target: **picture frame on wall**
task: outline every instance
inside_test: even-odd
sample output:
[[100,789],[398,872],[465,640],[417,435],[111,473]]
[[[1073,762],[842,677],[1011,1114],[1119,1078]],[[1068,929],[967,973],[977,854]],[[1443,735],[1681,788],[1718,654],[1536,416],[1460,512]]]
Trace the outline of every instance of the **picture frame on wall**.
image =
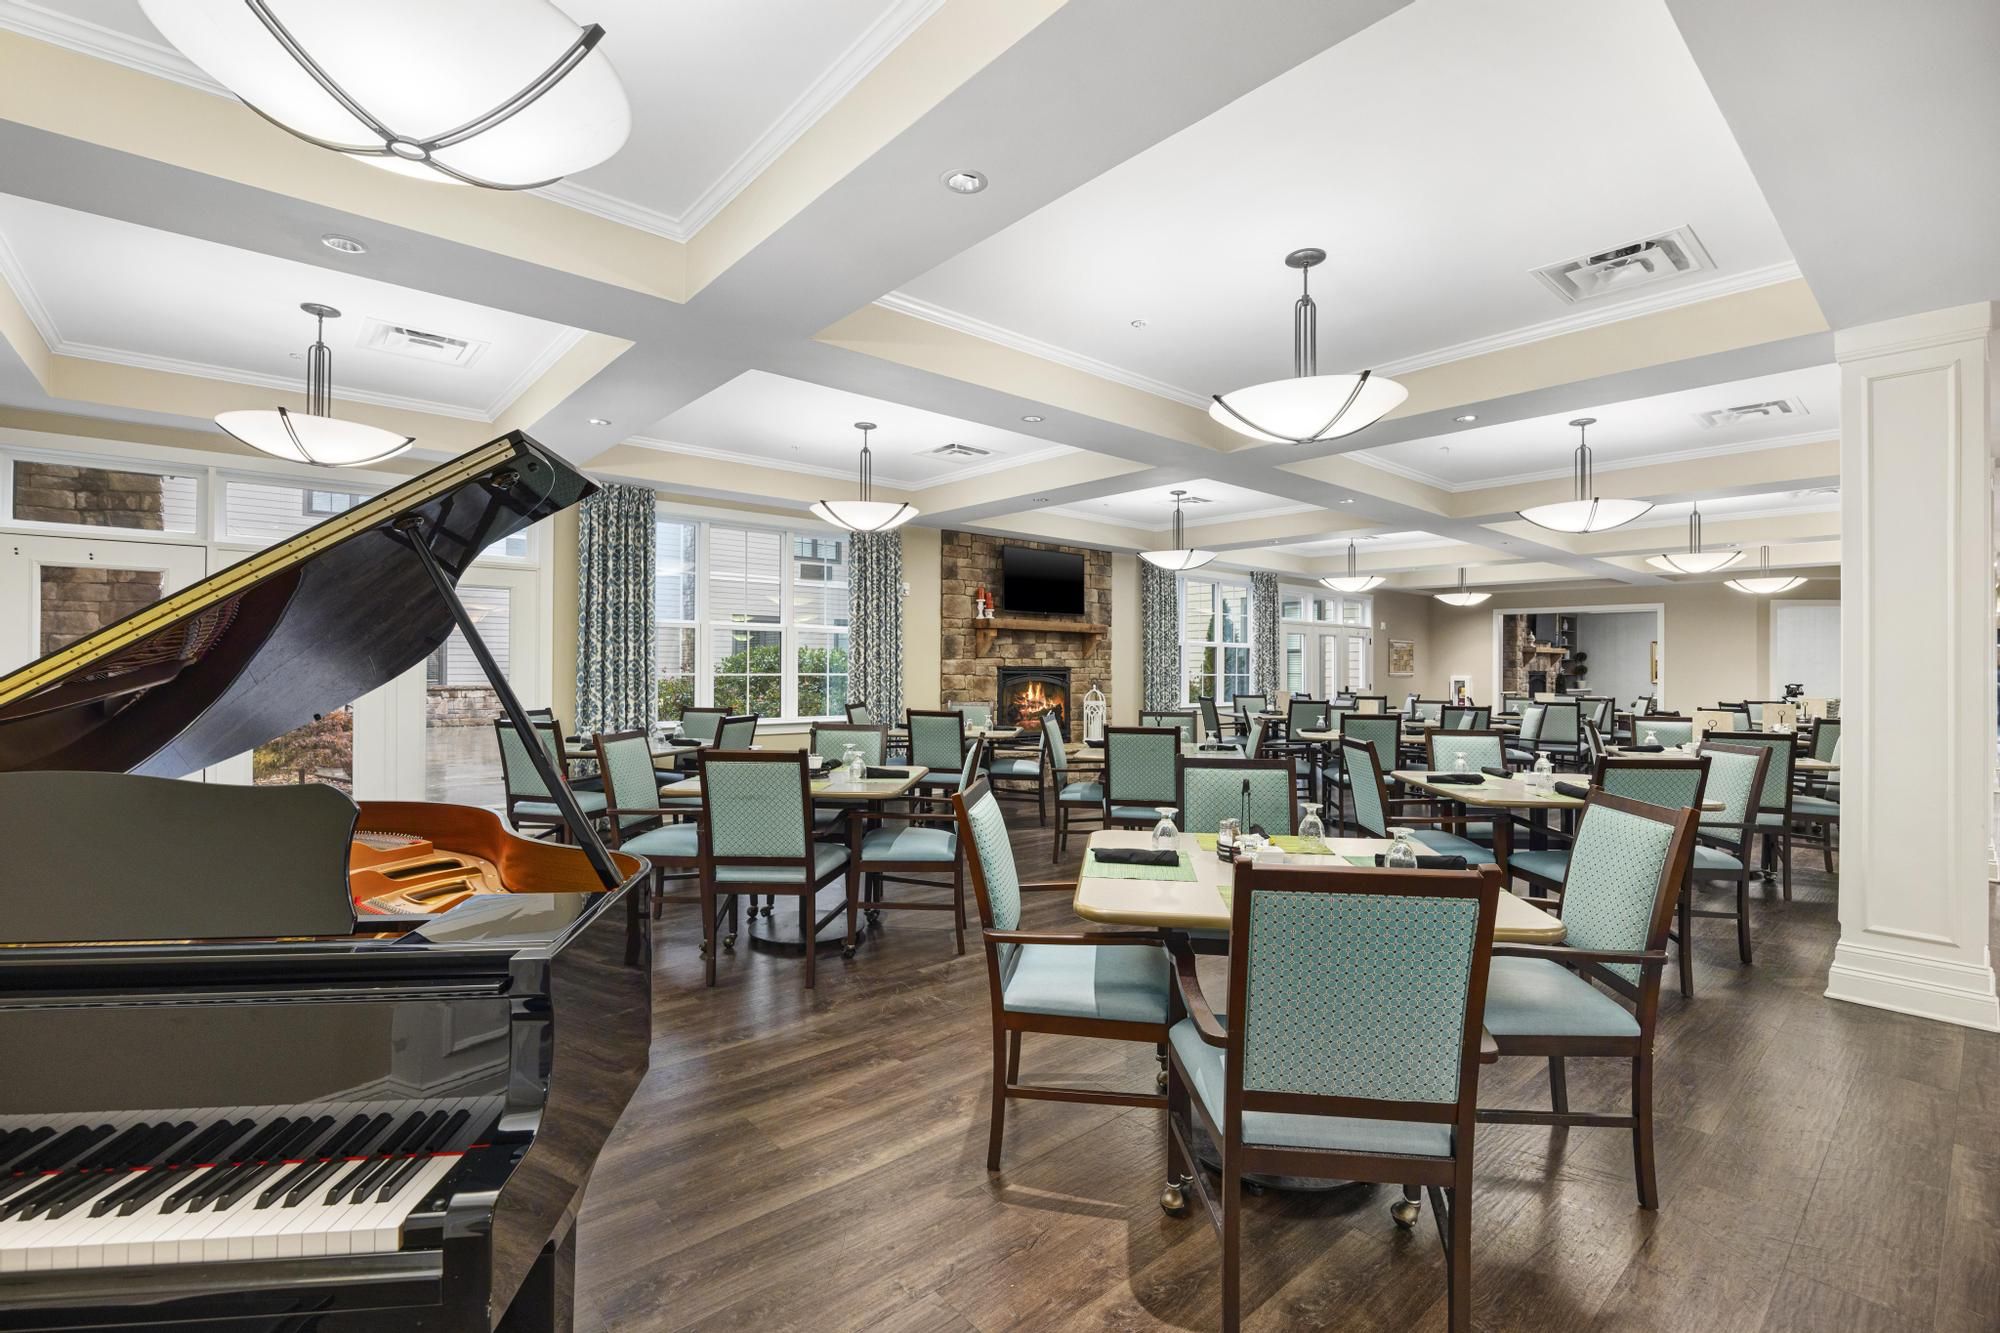
[[1447,699],[1454,704],[1465,705],[1472,701],[1471,679],[1470,675],[1452,675],[1449,679],[1449,687],[1447,693]]
[[1388,663],[1387,674],[1392,677],[1410,677],[1416,674],[1416,648],[1414,641],[1391,638],[1389,642]]
[[1655,686],[1659,683],[1659,640],[1653,640],[1650,645],[1649,662],[1649,682]]

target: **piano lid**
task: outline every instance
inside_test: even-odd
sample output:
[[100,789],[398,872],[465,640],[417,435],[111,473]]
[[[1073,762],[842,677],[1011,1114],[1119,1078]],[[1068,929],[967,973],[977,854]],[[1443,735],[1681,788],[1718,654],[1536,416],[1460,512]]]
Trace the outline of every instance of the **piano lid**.
[[595,485],[521,432],[511,432],[222,571],[0,679],[0,770],[96,770],[178,777],[235,756],[352,701],[418,665],[445,641],[454,623],[408,541],[422,539],[454,582],[486,547],[588,497]]

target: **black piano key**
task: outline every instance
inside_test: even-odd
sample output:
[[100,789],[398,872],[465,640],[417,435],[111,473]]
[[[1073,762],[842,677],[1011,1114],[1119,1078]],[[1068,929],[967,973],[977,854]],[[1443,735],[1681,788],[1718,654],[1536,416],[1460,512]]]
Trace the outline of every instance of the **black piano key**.
[[424,1156],[413,1156],[403,1160],[397,1168],[382,1185],[374,1197],[379,1202],[386,1202],[395,1197],[408,1182],[430,1159]]
[[403,1150],[403,1146],[427,1119],[423,1112],[414,1112],[403,1121],[396,1131],[376,1151],[381,1154],[393,1154]]
[[92,1206],[92,1215],[98,1217],[116,1207],[122,1216],[129,1216],[164,1190],[186,1181],[186,1175],[171,1168],[179,1164],[197,1164],[212,1160],[211,1154],[227,1148],[253,1124],[248,1120],[214,1122],[201,1129],[192,1139],[186,1139],[186,1133],[194,1128],[194,1121],[174,1127],[177,1132],[156,1151],[147,1171],[138,1173],[128,1182]]
[[28,1220],[51,1200],[67,1190],[77,1178],[64,1174],[48,1174],[35,1177],[29,1183],[30,1187],[16,1194],[0,1205],[0,1221]]
[[345,1163],[351,1168],[336,1179],[322,1201],[327,1205],[336,1204],[361,1177],[372,1169],[378,1159],[371,1157],[360,1161]]
[[343,1126],[339,1132],[332,1136],[320,1150],[320,1155],[324,1157],[338,1157],[346,1154],[349,1144],[360,1135],[370,1122],[370,1117],[363,1113],[356,1115]]
[[262,1162],[244,1164],[216,1197],[217,1210],[224,1210],[232,1206],[249,1192],[281,1172],[288,1173],[333,1126],[334,1117],[323,1116],[313,1120],[299,1119],[292,1132],[270,1145]]
[[7,1172],[11,1170],[16,1159],[25,1157],[29,1151],[54,1136],[56,1130],[47,1126],[27,1126],[15,1130],[0,1138],[0,1172]]
[[270,1205],[282,1190],[284,1207],[294,1207],[320,1183],[348,1164],[344,1159],[328,1158],[301,1168],[301,1174],[288,1177],[266,1191],[257,1206],[261,1208]]
[[351,1188],[346,1197],[346,1202],[350,1204],[365,1203],[371,1191],[396,1168],[403,1157],[379,1157],[364,1165],[364,1171],[352,1181]]
[[429,1145],[434,1137],[441,1131],[450,1118],[448,1112],[441,1110],[433,1113],[418,1130],[407,1139],[402,1146],[401,1152],[415,1154],[430,1151]]
[[142,1122],[129,1126],[108,1141],[93,1149],[78,1161],[77,1168],[86,1171],[99,1170],[121,1164],[134,1145],[147,1139],[157,1127],[154,1122]]
[[297,1122],[293,1117],[280,1117],[267,1125],[239,1149],[232,1152],[227,1163],[205,1173],[199,1179],[168,1197],[161,1211],[172,1212],[185,1204],[190,1212],[198,1212],[217,1199],[243,1173],[248,1171],[269,1155],[271,1149],[288,1138]]
[[470,1118],[470,1110],[460,1109],[450,1115],[446,1122],[431,1135],[423,1150],[428,1153],[438,1153],[446,1150]]
[[[259,1164],[247,1164],[234,1169],[231,1180],[213,1197],[218,1211],[227,1210],[246,1194],[276,1173],[287,1168],[287,1163],[282,1160],[269,1160]],[[205,1205],[196,1203],[196,1210]]]
[[60,1201],[50,1206],[47,1216],[51,1219],[60,1219],[92,1200],[99,1197],[118,1184],[123,1177],[122,1173],[103,1171],[84,1177],[78,1188],[72,1190]]
[[372,1151],[371,1146],[385,1131],[393,1121],[393,1117],[389,1112],[377,1113],[350,1141],[342,1145],[340,1155],[350,1157],[362,1155]]
[[15,1176],[0,1183],[0,1200],[13,1200],[0,1208],[0,1218],[9,1217],[20,1208],[20,1200],[45,1187],[53,1177],[50,1173],[62,1170],[112,1133],[110,1125],[75,1128],[49,1141],[22,1161]]
[[174,1155],[167,1165],[197,1166],[222,1160],[232,1145],[255,1127],[255,1122],[247,1118],[238,1120],[217,1122],[209,1127]]

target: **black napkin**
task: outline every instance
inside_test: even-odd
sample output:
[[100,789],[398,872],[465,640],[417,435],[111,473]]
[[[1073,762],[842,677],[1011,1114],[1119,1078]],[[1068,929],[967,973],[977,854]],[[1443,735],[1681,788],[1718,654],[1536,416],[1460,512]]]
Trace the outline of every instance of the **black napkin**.
[[1553,784],[1553,790],[1559,794],[1579,799],[1588,799],[1591,793],[1591,788],[1584,786],[1560,781]]
[[1480,785],[1484,780],[1482,776],[1468,773],[1446,772],[1426,773],[1425,781],[1435,784],[1460,785]]
[[665,738],[664,745],[672,749],[699,749],[702,744],[698,741],[689,739],[671,738]]
[[885,767],[870,766],[866,769],[865,776],[869,779],[880,779],[899,780],[907,777],[908,773],[905,769]]
[[1105,864],[1122,864],[1165,867],[1180,864],[1178,851],[1134,848],[1109,848],[1105,849],[1093,849],[1092,856],[1099,862]]
[[1620,748],[1626,751],[1632,752],[1655,753],[1663,752],[1666,748],[1663,744],[1627,744]]
[[[1468,868],[1466,858],[1461,856],[1418,855],[1416,868],[1435,870],[1462,870]],[[1385,854],[1376,854],[1374,864],[1378,867],[1386,867]]]
[[1481,772],[1486,775],[1503,778],[1512,777],[1511,771],[1504,767],[1483,766]]

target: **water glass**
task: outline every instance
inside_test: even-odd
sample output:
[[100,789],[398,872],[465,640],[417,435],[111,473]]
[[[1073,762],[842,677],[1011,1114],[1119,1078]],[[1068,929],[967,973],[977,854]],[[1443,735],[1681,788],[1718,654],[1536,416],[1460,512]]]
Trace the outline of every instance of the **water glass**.
[[1304,803],[1302,807],[1304,814],[1299,824],[1297,836],[1302,840],[1323,840],[1325,836],[1325,827],[1320,814],[1321,806],[1317,803]]
[[1174,807],[1158,807],[1161,818],[1153,829],[1152,842],[1155,850],[1170,851],[1178,851],[1179,831],[1174,821],[1174,817],[1179,811]]
[[1650,728],[1645,734],[1642,744],[1650,746],[1659,744],[1657,733]]
[[1467,753],[1461,750],[1455,753],[1453,772],[1457,774],[1469,774],[1469,766]]
[[1391,828],[1389,832],[1393,840],[1384,857],[1385,868],[1415,869],[1418,865],[1418,853],[1410,830],[1406,828]]

